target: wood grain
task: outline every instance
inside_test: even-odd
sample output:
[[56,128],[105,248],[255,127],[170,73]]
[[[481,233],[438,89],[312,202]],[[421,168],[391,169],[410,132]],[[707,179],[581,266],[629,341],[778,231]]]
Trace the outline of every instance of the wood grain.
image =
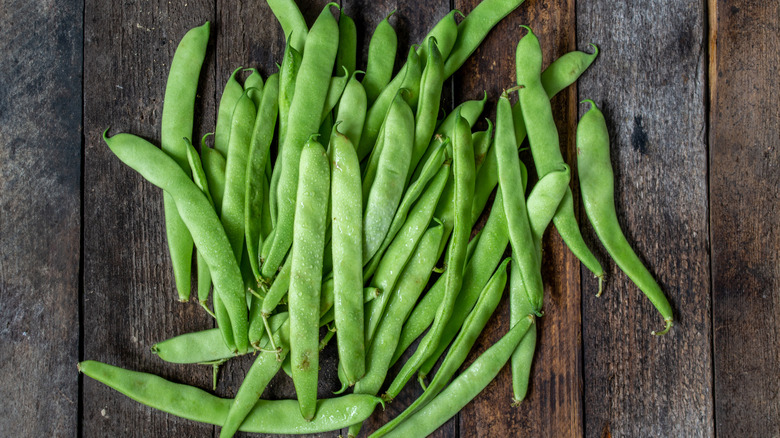
[[3,1],[0,5],[0,53],[4,54],[0,67],[0,223],[0,372],[3,377],[0,386],[0,429],[5,436],[75,436],[78,424],[78,381],[76,367],[79,350],[79,319],[78,306],[80,242],[81,124],[81,93],[82,35],[80,2],[52,1],[41,2]]
[[780,98],[777,76],[780,65],[780,6],[775,2],[710,2],[711,33],[710,76],[711,107],[710,120],[710,199],[711,217],[716,433],[722,437],[745,436],[779,436],[780,430],[780,381],[770,376],[780,376],[780,259],[777,252],[780,247],[780,170],[780,112],[777,103]]
[[[602,298],[594,298],[595,281],[585,274],[583,285],[583,324],[585,435],[590,436],[713,436],[710,276],[708,254],[708,234],[706,120],[705,14],[701,3],[648,0],[628,4],[605,1],[577,3],[577,38],[580,43],[592,42],[601,47],[601,55],[579,82],[579,99],[591,98],[603,109],[610,132],[618,217],[629,241],[654,275],[672,304],[676,320],[673,330],[663,338],[650,335],[651,330],[659,330],[664,322],[652,305],[601,250],[600,258],[606,270],[606,286]],[[591,245],[600,248],[589,226],[582,226]]]
[[[539,334],[529,396],[518,409],[511,407],[511,374],[508,366],[491,385],[460,413],[460,436],[582,436],[582,428],[580,316],[580,265],[554,230],[545,235],[543,273],[545,288],[544,317],[539,320]],[[575,10],[573,1],[563,2],[528,0],[497,26],[455,77],[455,102],[477,97],[483,90],[487,90],[489,101],[485,115],[494,120],[496,102],[500,93],[515,84],[515,51],[517,43],[525,33],[518,25],[526,24],[531,26],[542,44],[545,66],[554,59],[575,48]],[[555,99],[553,108],[564,155],[569,163],[574,150],[573,128],[576,122],[575,90],[571,88]],[[509,330],[509,312],[507,302],[502,304],[475,347],[468,364]],[[459,1],[455,6],[465,12],[477,5],[477,1]],[[532,160],[528,153],[521,157],[534,174]]]
[[[194,301],[184,305],[177,300],[165,238],[161,191],[145,181],[113,156],[102,141],[101,132],[111,125],[111,132],[132,132],[158,144],[164,89],[172,56],[179,41],[187,30],[213,18],[213,3],[205,1],[191,0],[186,3],[155,1],[128,7],[122,4],[88,1],[85,8],[84,80],[86,84],[84,98],[85,151],[84,234],[84,268],[83,327],[84,357],[139,371],[151,372],[176,381],[209,389],[211,378],[210,366],[173,366],[164,363],[150,352],[151,344],[178,334],[211,327],[213,323]],[[210,436],[215,428],[171,416],[141,405],[86,377],[83,386],[83,437],[122,436]],[[213,111],[201,112],[203,123],[213,126]],[[214,76],[212,72],[201,75],[203,80]]]

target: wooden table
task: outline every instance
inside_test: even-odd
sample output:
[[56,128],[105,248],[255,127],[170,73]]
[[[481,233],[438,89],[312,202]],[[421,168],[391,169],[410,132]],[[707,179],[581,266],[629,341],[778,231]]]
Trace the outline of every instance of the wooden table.
[[[634,2],[529,0],[502,22],[446,86],[444,107],[489,93],[488,117],[500,91],[514,82],[514,51],[524,23],[532,26],[542,41],[546,61],[596,42],[602,54],[580,81],[552,101],[567,162],[575,164],[574,128],[585,107],[576,102],[588,97],[601,104],[611,130],[619,216],[630,241],[658,279],[674,306],[677,322],[669,335],[658,339],[649,333],[663,323],[653,307],[606,256],[580,211],[583,233],[608,271],[605,296],[595,298],[596,283],[551,230],[544,239],[546,298],[530,398],[519,408],[510,407],[510,376],[506,368],[484,393],[436,433],[436,437],[577,436],[601,437],[780,436],[780,105],[780,8],[776,2],[643,0]],[[283,50],[283,34],[264,1],[44,1],[4,0],[0,4],[0,85],[0,401],[0,428],[3,436],[216,436],[218,429],[158,413],[76,373],[77,360],[94,359],[207,388],[212,380],[210,367],[168,365],[149,352],[153,343],[184,332],[212,327],[212,320],[194,303],[177,303],[165,243],[161,192],[120,163],[100,140],[106,127],[158,140],[165,80],[176,44],[186,30],[211,19],[213,32],[197,105],[196,134],[213,130],[217,98],[230,72],[239,65],[258,67],[265,76],[273,72]],[[344,11],[356,20],[364,55],[371,29],[392,10],[401,54],[453,6],[468,13],[479,1],[343,1]],[[252,360],[232,360],[221,373],[217,395],[233,395]],[[506,331],[509,314],[504,303],[475,348],[481,352]],[[400,398],[368,423],[368,431],[398,412],[421,390],[411,383]],[[332,353],[323,359],[323,396],[336,386]],[[274,380],[267,397],[291,397],[292,385],[286,377]],[[300,1],[306,19],[312,23],[325,1]]]

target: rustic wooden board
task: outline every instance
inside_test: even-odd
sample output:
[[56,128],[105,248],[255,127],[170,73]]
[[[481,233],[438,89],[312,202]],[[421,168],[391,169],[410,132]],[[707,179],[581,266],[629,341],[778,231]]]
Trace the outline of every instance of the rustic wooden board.
[[777,252],[780,248],[780,215],[778,208],[780,197],[780,111],[777,104],[780,94],[777,77],[780,63],[780,6],[775,2],[738,2],[710,2],[710,32],[713,39],[710,57],[710,127],[710,197],[711,219],[716,433],[720,436],[778,436],[780,432],[780,383],[776,377],[780,372],[780,259]]
[[607,273],[605,293],[600,299],[594,297],[595,281],[588,275],[583,275],[583,326],[585,435],[592,436],[713,436],[710,273],[708,255],[706,116],[705,13],[701,3],[648,0],[629,4],[609,1],[577,2],[577,36],[580,46],[589,41],[600,45],[601,56],[579,82],[579,99],[592,98],[602,107],[610,130],[618,215],[627,238],[654,275],[673,305],[676,321],[670,334],[659,339],[649,333],[662,327],[662,319],[637,288],[615,267],[598,244],[589,226],[583,226],[589,242],[597,250]]
[[[487,389],[460,413],[460,436],[582,436],[581,368],[580,279],[579,263],[567,249],[557,233],[552,230],[544,239],[543,277],[545,282],[545,316],[539,320],[539,336],[529,395],[520,407],[512,407],[511,372],[507,366]],[[485,89],[488,93],[488,104],[485,115],[495,120],[495,103],[502,90],[515,85],[515,51],[517,43],[526,32],[518,27],[523,24],[530,25],[540,39],[546,65],[554,59],[575,48],[575,10],[573,1],[561,2],[528,0],[497,26],[463,68],[463,73],[455,76],[455,102],[477,97]],[[575,88],[570,88],[555,99],[553,108],[565,157],[570,163],[574,148],[573,130],[576,122]],[[486,329],[467,363],[503,336],[510,328],[508,302],[504,302]],[[456,2],[456,7],[467,12],[480,2],[474,1]],[[523,154],[522,158],[529,168],[533,168],[530,154]]]
[[[151,372],[176,381],[208,388],[211,380],[211,367],[172,366],[161,361],[149,351],[152,344],[177,334],[212,327],[212,322],[195,302],[180,304],[176,296],[165,236],[161,191],[145,181],[112,155],[101,139],[101,132],[111,125],[111,132],[132,132],[158,144],[162,103],[169,65],[178,42],[187,30],[213,18],[214,7],[212,2],[194,0],[186,3],[158,1],[129,6],[89,0],[85,7],[84,120],[85,129],[84,254],[83,329],[84,357],[139,371]],[[141,405],[86,377],[83,386],[83,436],[210,436],[215,428],[170,416]],[[213,126],[213,105],[210,111],[200,111],[203,124]],[[203,83],[213,82],[213,63],[208,63],[202,78]]]
[[45,7],[37,2],[4,1],[0,7],[0,24],[4,30],[0,36],[0,53],[4,54],[0,68],[0,201],[0,339],[0,373],[3,377],[0,386],[0,429],[5,436],[75,436],[77,431],[79,393],[76,367],[79,351],[79,317],[78,308],[80,241],[81,126],[82,2],[50,1]]

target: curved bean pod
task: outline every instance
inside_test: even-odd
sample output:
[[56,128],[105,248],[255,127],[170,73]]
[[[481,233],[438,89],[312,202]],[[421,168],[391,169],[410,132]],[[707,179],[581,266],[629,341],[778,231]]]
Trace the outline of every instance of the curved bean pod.
[[414,142],[409,169],[406,177],[407,185],[412,176],[417,165],[427,149],[436,126],[444,80],[443,71],[443,59],[437,45],[436,38],[430,37],[428,46],[426,63],[420,81],[420,96],[415,116],[414,137]]
[[[155,375],[127,370],[94,361],[84,361],[79,364],[79,370],[86,375],[143,404],[186,419],[217,425],[224,423],[233,400],[216,397],[198,388],[168,381]],[[373,411],[376,405],[382,403],[380,398],[368,395],[353,395],[318,401],[317,416],[308,421],[297,415],[298,405],[295,400],[258,401],[242,424],[239,430],[247,432],[262,433],[295,434],[323,433],[344,428],[352,424],[365,420]]]
[[656,308],[664,319],[665,325],[664,329],[652,334],[659,335],[667,334],[673,324],[673,312],[668,300],[658,284],[630,246],[620,226],[615,208],[614,195],[614,178],[609,151],[609,136],[603,115],[593,101],[584,101],[591,104],[591,108],[580,120],[577,130],[578,172],[584,207],[588,218],[602,244],[621,270],[639,287]]
[[338,23],[339,27],[339,46],[336,59],[336,68],[339,70],[346,69],[348,75],[352,75],[356,71],[357,43],[357,32],[354,20],[348,16],[342,11],[340,15]]
[[195,244],[204,257],[212,275],[216,295],[224,306],[224,314],[217,309],[217,321],[229,349],[240,352],[246,351],[248,346],[247,333],[247,312],[245,295],[241,273],[226,235],[219,219],[205,196],[178,164],[164,152],[142,138],[129,134],[117,134],[109,138],[106,131],[103,136],[105,142],[119,159],[138,172],[151,183],[171,194],[178,206],[179,214],[193,237]]
[[256,92],[250,93],[250,97],[251,97],[256,108],[259,108],[261,103],[264,90],[264,82],[261,75],[257,69],[253,68],[248,68],[243,70],[251,72],[249,76],[245,79],[244,84],[244,89],[249,90],[250,88],[254,88]]
[[308,35],[308,28],[301,12],[294,0],[267,0],[268,5],[279,22],[285,35],[290,45],[300,52],[304,50],[304,46]]
[[389,19],[394,12],[382,20],[377,26],[374,31],[369,42],[366,69],[366,73],[363,79],[362,84],[365,89],[368,102],[371,105],[391,80],[396,56],[398,42],[396,33],[394,29],[389,23]]
[[338,105],[336,113],[335,123],[339,124],[339,130],[350,140],[354,148],[359,142],[366,114],[367,104],[367,99],[365,90],[360,82],[356,77],[357,72],[355,72],[348,81]]
[[218,110],[214,136],[214,148],[221,153],[223,157],[227,157],[228,153],[230,132],[232,128],[232,117],[236,104],[244,92],[243,86],[238,82],[237,77],[238,73],[243,70],[243,67],[238,67],[233,72],[226,83],[221,96]]

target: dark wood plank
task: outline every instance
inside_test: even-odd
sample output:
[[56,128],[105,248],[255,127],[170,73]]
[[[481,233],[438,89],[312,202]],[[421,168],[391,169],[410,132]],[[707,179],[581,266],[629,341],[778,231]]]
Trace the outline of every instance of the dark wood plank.
[[[343,0],[342,5],[345,14],[349,15],[355,21],[358,34],[358,69],[365,69],[370,38],[375,28],[389,13],[396,11],[389,20],[398,35],[398,46],[396,60],[396,69],[403,65],[411,45],[420,43],[431,28],[450,11],[450,2],[438,0],[425,2],[425,7],[421,7],[420,2],[409,0]],[[417,398],[422,392],[416,382],[412,380],[383,412],[380,408],[365,422],[361,434],[362,438],[377,429],[399,414]],[[457,436],[457,425],[454,419],[434,433],[433,437],[448,437]],[[400,370],[405,360],[409,358],[416,347],[415,344],[389,373],[385,386],[389,385],[390,381]],[[448,111],[452,108],[448,83],[443,94],[443,102],[441,108]]]
[[[145,181],[112,155],[101,139],[101,132],[111,125],[112,132],[132,132],[158,144],[164,89],[172,56],[179,41],[186,31],[214,18],[214,4],[208,1],[197,0],[184,3],[159,1],[131,5],[88,1],[85,10],[85,174],[84,213],[84,357],[131,369],[154,373],[170,379],[208,389],[211,383],[211,368],[202,366],[173,366],[162,362],[149,351],[153,343],[178,334],[211,327],[213,322],[194,301],[183,305],[177,301],[166,243],[161,191]],[[171,416],[141,405],[86,377],[83,386],[83,436],[211,436],[215,428]],[[201,96],[208,102],[213,101],[213,63],[208,62],[202,80]],[[205,126],[213,126],[214,107],[203,109],[203,99],[198,99],[199,117]],[[211,50],[206,58],[214,58]]]
[[770,2],[710,2],[711,49],[710,60],[711,113],[710,118],[710,191],[712,258],[713,317],[716,433],[721,437],[744,436],[777,436],[780,432],[780,382],[771,376],[780,376],[780,260],[780,215],[777,210],[780,197],[780,112],[777,105],[780,94],[777,77],[780,66],[780,5]]
[[[507,366],[484,392],[460,413],[460,436],[582,436],[580,300],[580,274],[578,262],[565,246],[556,232],[552,231],[544,239],[543,277],[545,282],[545,316],[539,320],[538,347],[529,395],[519,408],[512,408],[511,372]],[[555,58],[575,48],[574,1],[561,2],[528,0],[496,27],[455,78],[455,102],[476,97],[487,89],[489,102],[486,114],[494,120],[496,102],[502,90],[515,85],[515,51],[517,42],[526,33],[517,27],[523,23],[532,26],[542,45],[546,65]],[[573,128],[576,121],[575,91],[571,88],[554,100],[554,111],[567,161],[571,162],[574,146]],[[510,329],[507,301],[487,327],[470,358],[469,362],[503,336]],[[466,13],[480,2],[474,1],[459,1],[454,5]],[[522,159],[532,168],[531,155],[523,154]]]
[[704,12],[702,3],[647,0],[629,4],[606,1],[577,2],[577,36],[580,46],[593,41],[603,52],[579,83],[579,99],[593,98],[604,111],[610,131],[618,217],[629,241],[653,274],[672,303],[676,320],[669,335],[658,338],[649,333],[662,327],[662,319],[647,299],[607,257],[588,225],[582,227],[588,242],[597,249],[607,274],[604,295],[599,299],[593,295],[597,283],[588,274],[583,277],[583,323],[585,432],[587,436],[713,436],[712,370],[707,209],[706,102]]
[[0,320],[0,372],[4,378],[0,388],[0,429],[5,436],[76,436],[78,424],[78,386],[76,367],[79,349],[78,305],[80,237],[82,20],[82,1],[50,1],[45,8],[34,2],[2,1],[0,45],[3,61],[0,65],[0,206]]

